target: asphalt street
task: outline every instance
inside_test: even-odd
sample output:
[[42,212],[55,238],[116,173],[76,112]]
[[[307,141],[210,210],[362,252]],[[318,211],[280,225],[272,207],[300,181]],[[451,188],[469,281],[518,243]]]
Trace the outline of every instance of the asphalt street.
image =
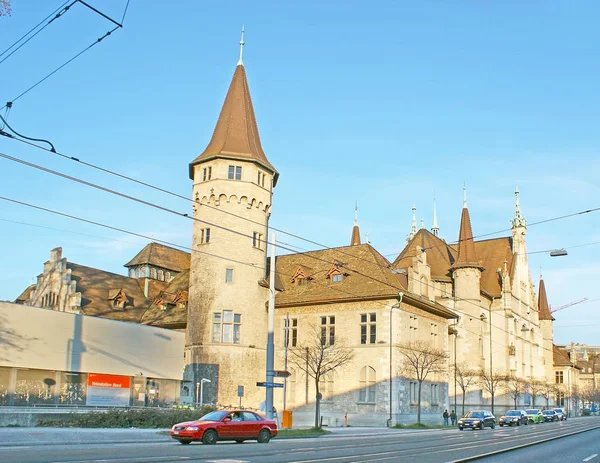
[[[273,439],[268,445],[249,441],[242,444],[224,443],[208,446],[197,443],[184,446],[155,431],[141,430],[48,430],[37,428],[24,428],[0,429],[0,461],[20,463],[158,463],[167,462],[238,463],[316,463],[325,462],[350,463],[415,461],[422,462],[435,462],[462,461],[494,452],[554,439],[549,442],[517,449],[485,460],[522,461],[581,461],[600,452],[600,417],[589,417],[567,421],[480,431],[459,431],[455,428],[435,430],[414,430],[334,428],[332,434],[317,438],[287,439]],[[595,463],[594,457],[587,461]]]

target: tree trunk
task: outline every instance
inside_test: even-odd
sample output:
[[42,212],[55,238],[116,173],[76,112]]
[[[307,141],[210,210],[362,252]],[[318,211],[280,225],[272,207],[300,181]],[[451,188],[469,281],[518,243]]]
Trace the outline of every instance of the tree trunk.
[[315,379],[316,392],[315,399],[315,423],[314,427],[316,428],[320,428],[320,401],[321,401],[320,397],[321,397],[319,389],[319,381]]
[[515,407],[513,408],[517,409],[517,397],[514,397],[514,405]]
[[422,381],[419,381],[418,384],[418,393],[417,412],[417,423],[421,423],[420,419],[421,417],[421,397]]
[[536,394],[532,393],[532,408],[535,408],[535,395]]
[[491,393],[491,413],[494,414],[494,409],[495,395],[495,391],[494,391],[492,392]]

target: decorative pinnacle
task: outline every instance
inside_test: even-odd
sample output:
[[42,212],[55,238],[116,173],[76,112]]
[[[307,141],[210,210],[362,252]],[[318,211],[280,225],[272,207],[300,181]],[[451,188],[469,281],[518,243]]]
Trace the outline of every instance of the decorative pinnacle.
[[437,221],[436,204],[435,200],[435,196],[434,195],[433,204],[433,218],[432,231],[434,235],[434,236],[438,236],[439,232],[439,229]]
[[424,222],[424,218],[421,218],[421,229],[424,229],[425,227]]
[[466,181],[463,186],[463,208],[467,208],[467,198],[466,185]]
[[515,193],[515,216],[511,223],[513,228],[522,227],[526,228],[526,221],[521,212],[520,206],[519,195],[519,190],[516,186]]
[[242,56],[243,58],[243,48],[245,43],[244,40],[244,32],[245,30],[243,25],[242,27],[240,45],[240,54],[239,58],[238,65],[243,65]]
[[355,201],[355,214],[354,225],[358,225],[358,208],[357,201]]

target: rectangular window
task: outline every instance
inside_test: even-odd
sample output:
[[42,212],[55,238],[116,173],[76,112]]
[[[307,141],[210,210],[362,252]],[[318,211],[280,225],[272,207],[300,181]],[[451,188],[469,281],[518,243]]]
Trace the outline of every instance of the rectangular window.
[[322,376],[321,377],[319,383],[319,388],[322,395],[322,401],[333,401],[334,388],[333,373],[331,372]]
[[233,280],[233,269],[226,269],[226,280],[224,280],[228,283],[231,283]]
[[343,275],[341,274],[333,274],[331,280],[332,278],[332,282],[338,283],[336,282],[342,282],[343,280]]
[[416,316],[410,314],[409,319],[409,339],[411,342],[415,342],[417,340],[417,336],[416,332],[418,328],[418,320]]
[[201,238],[200,240],[201,244],[205,244],[210,242],[210,238],[211,234],[210,228],[204,228],[206,229],[201,229]]
[[262,234],[257,232],[253,232],[253,247],[257,248],[258,249],[263,249],[263,236]]
[[[285,345],[288,347],[297,347],[297,339],[298,319],[293,318],[289,320],[289,325],[285,333]],[[285,320],[284,323],[288,323],[288,320]]]
[[555,372],[555,380],[556,384],[563,384],[564,382],[564,375],[563,371],[559,371]]
[[410,382],[409,387],[409,399],[411,404],[417,403],[418,387],[418,383],[416,382]]
[[322,316],[321,319],[321,343],[323,346],[328,345],[334,345],[335,341],[335,316]]
[[432,384],[431,387],[431,404],[438,404],[439,402],[439,385],[435,384]]
[[203,169],[203,181],[206,181],[211,179],[212,173],[212,167],[208,167]]
[[241,180],[241,176],[242,168],[241,166],[236,166],[230,165],[228,169],[228,179],[237,180]]
[[213,343],[223,343],[240,344],[240,337],[241,315],[226,310],[221,313],[213,313]]
[[361,314],[361,344],[376,344],[376,313],[371,313],[369,314]]
[[266,174],[260,171],[258,171],[258,175],[257,182],[258,185],[264,187]]
[[438,325],[433,323],[432,322],[430,329],[431,345],[434,347],[438,347]]

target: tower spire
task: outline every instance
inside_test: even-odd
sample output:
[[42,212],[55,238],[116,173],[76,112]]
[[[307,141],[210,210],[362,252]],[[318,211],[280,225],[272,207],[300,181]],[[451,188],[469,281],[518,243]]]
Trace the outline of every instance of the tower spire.
[[545,284],[543,279],[540,275],[539,291],[538,296],[538,315],[540,320],[548,320],[553,321],[554,317],[552,316],[550,311],[546,293]]
[[453,267],[457,268],[462,267],[473,267],[482,269],[482,268],[477,258],[475,248],[469,212],[466,203],[466,187],[463,187],[465,194],[465,198],[463,202],[463,206],[460,225],[458,245],[458,255]]
[[360,233],[358,223],[358,206],[356,201],[355,203],[355,213],[354,224],[352,232],[351,242],[350,245],[352,246],[361,244]]
[[243,25],[242,27],[241,34],[240,47],[240,51],[239,60],[237,64],[239,67],[239,65],[243,65],[243,59],[242,61],[243,53],[243,48],[245,43],[244,40],[244,35],[245,29]]
[[439,229],[437,221],[436,204],[435,197],[434,195],[433,204],[433,218],[432,231],[433,235],[437,237],[439,234]]
[[411,230],[406,240],[408,242],[416,235],[417,231],[416,211],[416,207],[414,204],[412,207],[412,215]]
[[467,196],[466,181],[463,186],[463,208],[467,208]]
[[516,186],[515,193],[515,217],[511,222],[512,228],[517,228],[521,227],[525,228],[527,227],[525,218],[522,215],[520,207],[519,194],[519,190]]

